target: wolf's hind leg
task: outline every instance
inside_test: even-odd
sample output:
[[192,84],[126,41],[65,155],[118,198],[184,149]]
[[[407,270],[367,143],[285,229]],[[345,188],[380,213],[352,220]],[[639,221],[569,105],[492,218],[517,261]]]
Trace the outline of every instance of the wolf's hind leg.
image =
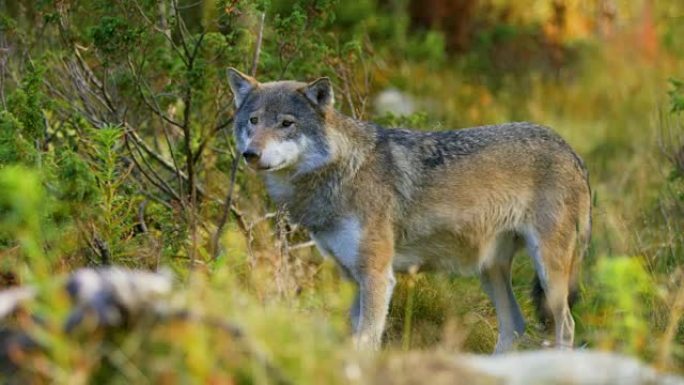
[[507,233],[498,236],[485,251],[485,264],[482,269],[480,277],[483,288],[495,306],[499,330],[495,353],[501,353],[511,350],[516,339],[524,333],[525,327],[525,321],[514,295],[511,284],[511,266],[513,257],[517,247],[513,234]]
[[573,266],[575,255],[575,244],[576,240],[574,231],[559,231],[555,228],[555,231],[547,231],[541,237],[537,231],[529,231],[526,235],[527,246],[536,268],[538,277],[544,292],[544,296],[546,300],[545,306],[553,317],[554,325],[556,346],[562,349],[569,349],[573,347],[575,322],[571,314],[570,307],[568,302],[573,271]]
[[575,323],[571,313],[568,301],[569,290],[568,289],[568,281],[566,275],[558,278],[555,282],[551,281],[547,290],[547,295],[548,305],[553,315],[555,327],[555,334],[556,346],[562,349],[572,349],[574,341],[574,335]]

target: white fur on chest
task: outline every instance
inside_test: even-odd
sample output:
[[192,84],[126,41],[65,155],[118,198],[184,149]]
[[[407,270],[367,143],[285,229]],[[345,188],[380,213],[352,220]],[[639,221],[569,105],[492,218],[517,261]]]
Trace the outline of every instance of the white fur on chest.
[[359,258],[359,251],[362,231],[359,219],[353,216],[340,219],[328,230],[316,232],[311,234],[320,251],[325,255],[333,257],[337,262],[353,274],[357,269]]

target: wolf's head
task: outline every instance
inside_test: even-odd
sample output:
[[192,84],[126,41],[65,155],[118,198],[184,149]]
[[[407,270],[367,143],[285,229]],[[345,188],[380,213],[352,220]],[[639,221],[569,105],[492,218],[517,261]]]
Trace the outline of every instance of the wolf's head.
[[250,166],[261,171],[291,170],[297,173],[305,173],[323,166],[331,160],[330,147],[326,138],[325,116],[332,111],[334,102],[332,85],[328,78],[321,78],[309,84],[292,81],[284,81],[260,83],[251,77],[231,68],[227,72],[235,103],[234,132],[238,150]]

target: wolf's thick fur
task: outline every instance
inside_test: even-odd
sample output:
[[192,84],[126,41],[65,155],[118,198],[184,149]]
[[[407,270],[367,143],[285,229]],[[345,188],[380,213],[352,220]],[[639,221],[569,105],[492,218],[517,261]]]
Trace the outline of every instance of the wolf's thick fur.
[[394,273],[413,266],[440,271],[473,271],[479,273],[483,287],[495,305],[499,327],[497,353],[511,349],[516,338],[524,332],[525,322],[511,288],[511,260],[517,250],[525,246],[533,261],[555,323],[556,344],[562,347],[572,347],[574,324],[567,301],[570,288],[574,285],[579,264],[590,234],[590,194],[586,170],[581,159],[564,140],[548,128],[528,123],[513,123],[439,132],[420,132],[401,129],[387,129],[342,115],[333,108],[333,90],[329,79],[323,78],[309,84],[291,81],[262,83],[231,68],[229,77],[236,103],[235,134],[238,149],[252,167],[262,171],[270,196],[289,211],[292,220],[308,229],[322,252],[333,257],[358,286],[359,291],[351,310],[352,324],[357,345],[376,348],[380,345],[389,303],[395,282]]

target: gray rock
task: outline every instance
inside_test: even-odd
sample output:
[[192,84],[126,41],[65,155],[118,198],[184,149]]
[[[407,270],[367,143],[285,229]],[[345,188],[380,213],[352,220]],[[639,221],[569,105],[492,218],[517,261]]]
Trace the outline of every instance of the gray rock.
[[407,94],[395,88],[387,88],[375,96],[374,103],[375,112],[379,115],[385,115],[389,113],[398,116],[412,115],[416,110],[416,104],[414,98]]

